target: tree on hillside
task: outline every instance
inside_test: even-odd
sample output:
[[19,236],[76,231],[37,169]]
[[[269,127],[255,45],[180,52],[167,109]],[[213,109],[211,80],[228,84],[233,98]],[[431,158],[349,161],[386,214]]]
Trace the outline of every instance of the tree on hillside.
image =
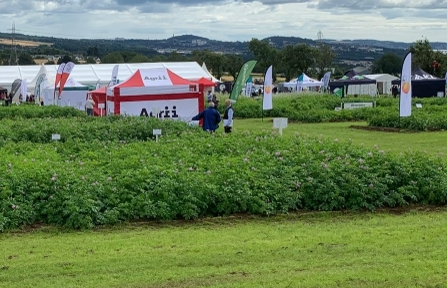
[[386,73],[391,74],[396,76],[401,73],[402,62],[403,60],[401,57],[393,53],[386,53],[374,63],[372,69],[372,73]]
[[297,60],[295,59],[299,56],[295,53],[295,46],[291,45],[289,45],[280,51],[280,67],[286,79],[286,81],[290,81],[290,80],[298,75],[299,71],[297,64]]
[[106,55],[101,59],[101,63],[124,63],[124,59],[121,53],[119,52],[113,52]]
[[10,50],[2,49],[4,50],[0,50],[0,65],[7,65],[9,64],[9,60],[11,51]]
[[237,74],[244,63],[242,57],[239,56],[234,54],[230,54],[230,55],[225,56],[225,62],[224,67],[226,72],[228,72],[235,80],[237,75]]
[[428,39],[426,38],[423,40],[417,40],[414,44],[410,46],[410,49],[409,49],[412,54],[413,69],[417,67],[419,67],[424,70],[428,72],[430,71],[430,67],[432,63],[433,59],[433,51]]
[[175,51],[174,51],[170,53],[166,59],[167,62],[181,62],[186,60],[186,57],[183,55]]
[[268,40],[260,40],[253,38],[249,43],[249,49],[253,54],[258,62],[257,63],[257,69],[265,72],[270,65],[273,65],[273,81],[276,81],[276,69],[280,62],[280,54],[278,50],[269,44]]
[[204,49],[206,50],[196,50],[192,51],[191,56],[190,55],[191,60],[196,62],[200,65],[201,65],[205,62],[207,66],[209,65],[209,61],[211,57],[211,51]]
[[140,54],[135,55],[132,59],[130,59],[129,63],[145,63],[150,62],[149,56],[148,58],[147,56]]
[[447,63],[446,55],[438,51],[433,51],[428,39],[426,38],[423,40],[417,40],[414,44],[410,46],[410,52],[412,52],[412,56],[413,68],[419,67],[424,70],[438,77],[443,77],[442,72],[445,72],[446,67]]
[[18,55],[18,64],[21,65],[34,65],[36,64],[34,60],[30,54],[26,53],[23,52]]
[[315,59],[316,69],[317,67],[319,71],[318,74],[318,79],[320,79],[325,73],[328,69],[332,68],[331,66],[336,56],[329,45],[321,44],[317,49],[315,52]]
[[87,50],[86,55],[88,56],[100,58],[101,55],[100,54],[98,46],[93,46],[95,47],[89,47]]
[[94,58],[92,57],[87,57],[86,59],[86,63],[89,64],[96,64],[96,62]]
[[208,62],[206,62],[207,68],[211,70],[212,74],[218,79],[220,79],[222,77],[224,65],[225,65],[225,59],[223,55],[215,53],[211,53],[209,56]]

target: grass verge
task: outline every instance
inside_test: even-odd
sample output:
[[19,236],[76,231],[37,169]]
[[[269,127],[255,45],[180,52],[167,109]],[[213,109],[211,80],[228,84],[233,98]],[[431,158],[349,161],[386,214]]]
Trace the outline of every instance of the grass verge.
[[386,213],[371,214],[343,213],[320,213],[298,214],[278,217],[249,219],[235,217],[206,219],[178,226],[176,221],[154,225],[142,223],[95,231],[65,233],[51,229],[47,231],[41,228],[31,233],[12,233],[0,235],[0,282],[2,287],[179,287],[447,287],[447,267],[445,247],[447,236],[444,232],[447,224],[447,209],[428,212],[414,210],[399,215]]

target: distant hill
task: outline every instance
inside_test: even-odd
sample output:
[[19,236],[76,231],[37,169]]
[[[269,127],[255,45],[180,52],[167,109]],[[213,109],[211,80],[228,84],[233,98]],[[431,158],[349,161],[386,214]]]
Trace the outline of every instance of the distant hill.
[[[72,39],[19,34],[14,34],[20,49],[33,55],[48,54],[69,53],[86,55],[87,51],[92,50],[98,51],[99,57],[114,51],[125,51],[139,53],[150,57],[175,51],[179,53],[188,54],[195,50],[208,50],[226,54],[240,54],[244,59],[252,57],[248,48],[249,39],[245,41],[223,41],[210,39],[195,35],[179,35],[164,39],[127,39],[123,38],[109,39]],[[349,40],[341,40],[324,39],[323,42],[331,46],[336,53],[338,62],[362,61],[371,62],[379,58],[385,53],[394,53],[403,57],[411,43],[365,39]],[[319,41],[298,37],[272,36],[261,39],[267,41],[274,47],[281,49],[289,45],[304,44],[316,46]],[[0,48],[9,49],[10,45],[11,33],[0,33]],[[432,44],[433,49],[442,50],[447,50],[447,43],[435,42]]]

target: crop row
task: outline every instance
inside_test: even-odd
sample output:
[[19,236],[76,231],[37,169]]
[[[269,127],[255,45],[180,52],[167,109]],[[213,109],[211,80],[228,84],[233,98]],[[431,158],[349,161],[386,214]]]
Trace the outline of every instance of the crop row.
[[199,131],[197,127],[190,127],[185,122],[170,120],[162,121],[158,119],[143,117],[114,117],[94,117],[51,118],[29,119],[5,119],[1,121],[0,130],[0,146],[4,145],[10,142],[18,142],[22,141],[36,143],[47,143],[52,141],[52,134],[59,134],[61,138],[60,141],[65,142],[69,140],[77,140],[85,142],[91,142],[96,140],[103,141],[123,141],[127,142],[136,141],[144,141],[153,139],[153,129],[161,129],[163,135],[180,135],[185,131]]
[[331,211],[348,209],[361,210],[374,210],[381,207],[397,207],[414,203],[444,205],[447,201],[447,167],[441,160],[428,158],[425,154],[394,155],[378,149],[369,150],[333,140],[297,136],[281,137],[268,133],[233,135],[182,132],[181,136],[167,136],[158,141],[128,143],[97,141],[88,142],[68,139],[65,143],[57,142],[43,144],[6,142],[0,149],[0,230],[14,229],[23,225],[39,222],[71,228],[89,228],[99,225],[110,225],[133,219],[193,219],[199,217],[243,213],[269,215],[302,209]]

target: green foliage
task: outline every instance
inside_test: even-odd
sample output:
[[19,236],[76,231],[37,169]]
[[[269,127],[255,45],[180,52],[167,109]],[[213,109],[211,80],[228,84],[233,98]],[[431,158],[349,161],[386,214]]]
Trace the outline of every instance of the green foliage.
[[[419,67],[428,72],[438,77],[443,78],[446,68],[445,64],[447,64],[447,56],[439,51],[434,52],[429,41],[426,37],[424,40],[417,40],[414,44],[410,46],[410,52],[412,52],[412,59],[415,67]],[[439,63],[441,65],[438,67]]]
[[[276,96],[273,97],[273,110],[262,111],[262,99],[258,99],[242,97],[238,98],[238,100],[233,106],[235,110],[235,117],[240,118],[280,117],[287,117],[290,121],[294,121],[310,123],[344,121],[352,121],[365,120],[375,113],[382,110],[393,109],[398,105],[397,100],[389,97],[383,98],[362,97],[358,98],[351,97],[341,99],[332,95],[302,95],[290,94],[292,95]],[[368,108],[349,110],[335,111],[335,108],[341,106],[343,102],[371,102],[376,101],[377,108]],[[220,105],[219,108],[222,113],[225,109],[224,105]],[[222,95],[220,103],[224,103],[224,98]]]
[[397,207],[415,203],[443,205],[447,202],[445,187],[447,180],[446,166],[440,159],[431,159],[424,154],[390,155],[383,151],[358,148],[348,143],[299,136],[291,137],[281,137],[266,133],[254,134],[233,135],[184,132],[180,135],[162,137],[160,142],[123,143],[89,139],[82,141],[68,139],[65,143],[40,144],[19,142],[9,142],[0,148],[0,166],[3,172],[0,181],[0,231],[39,221],[71,228],[87,228],[134,219],[193,219],[204,216],[226,215],[240,213],[271,215],[300,209],[329,211],[349,209],[362,210],[374,210],[381,207]]
[[[394,128],[413,131],[442,131],[447,129],[447,98],[431,98],[415,99],[414,97],[413,102],[412,115],[409,117],[399,117],[398,109],[389,109],[380,113],[375,113],[368,117],[368,125],[374,127],[379,127]],[[414,107],[416,103],[422,103],[422,108],[418,109]]]
[[372,71],[374,73],[386,73],[394,75],[397,75],[401,73],[403,59],[399,55],[392,53],[388,53],[386,54],[385,54],[379,59],[374,63]]
[[34,60],[30,54],[25,52],[23,52],[19,54],[18,59],[18,64],[21,65],[36,65],[36,64]]
[[101,63],[124,63],[124,59],[120,52],[113,52],[106,55],[101,59]]
[[47,143],[51,142],[52,134],[61,134],[61,142],[68,142],[73,140],[87,142],[91,142],[96,140],[105,141],[121,141],[125,143],[135,141],[144,141],[153,139],[153,129],[162,129],[163,135],[178,135],[185,131],[199,131],[198,127],[190,127],[186,123],[179,121],[163,121],[155,118],[114,116],[98,118],[83,116],[85,117],[76,117],[54,119],[50,118],[41,118],[28,121],[24,119],[13,119],[15,120],[3,119],[0,128],[0,146],[5,145],[11,141],[16,142],[22,141],[36,143]]
[[79,110],[71,107],[46,106],[42,106],[30,105],[23,104],[19,106],[13,105],[8,107],[0,106],[0,120],[9,119],[20,118],[24,118],[26,119],[31,118],[52,118],[75,117],[80,117],[85,116],[85,112]]

